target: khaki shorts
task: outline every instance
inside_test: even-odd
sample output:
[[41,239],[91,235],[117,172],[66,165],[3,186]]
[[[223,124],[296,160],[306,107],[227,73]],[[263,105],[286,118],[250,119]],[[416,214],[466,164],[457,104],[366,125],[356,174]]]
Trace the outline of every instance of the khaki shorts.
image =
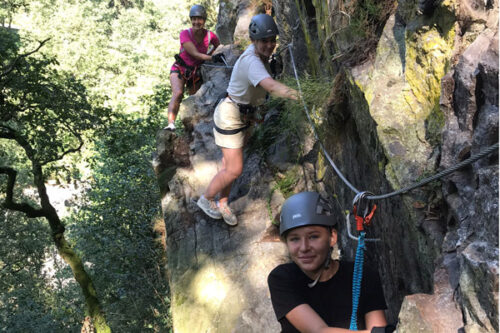
[[[238,105],[227,97],[219,103],[216,108],[214,114],[214,122],[216,126],[224,130],[232,130],[245,127],[247,124],[242,118]],[[249,130],[248,128],[237,133],[228,135],[219,133],[214,127],[213,131],[216,145],[226,148],[243,148],[245,141],[245,137]]]

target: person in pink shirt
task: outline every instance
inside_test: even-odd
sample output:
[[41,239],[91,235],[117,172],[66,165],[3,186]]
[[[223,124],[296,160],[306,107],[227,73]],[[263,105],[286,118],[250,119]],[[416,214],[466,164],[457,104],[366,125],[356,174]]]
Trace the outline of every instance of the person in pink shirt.
[[223,62],[225,56],[221,53],[213,55],[214,50],[221,44],[216,34],[204,28],[207,16],[205,8],[200,5],[193,5],[190,10],[191,28],[184,30],[180,33],[180,42],[181,46],[179,54],[175,55],[176,61],[171,68],[170,73],[170,80],[172,92],[172,97],[168,107],[168,125],[163,129],[175,131],[175,121],[184,92],[184,86],[186,85],[190,95],[194,94],[199,88],[202,82],[199,67],[204,61]]

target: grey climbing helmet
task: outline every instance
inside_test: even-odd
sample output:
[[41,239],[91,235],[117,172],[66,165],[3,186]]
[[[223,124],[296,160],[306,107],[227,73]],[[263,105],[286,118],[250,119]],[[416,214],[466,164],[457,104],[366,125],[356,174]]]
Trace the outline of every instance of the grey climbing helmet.
[[292,229],[299,227],[311,225],[319,225],[327,227],[334,227],[336,223],[330,204],[316,192],[301,192],[292,196],[286,200],[282,207],[280,218],[280,236],[283,237],[285,233]]
[[266,14],[258,14],[252,18],[249,27],[249,34],[252,40],[258,40],[278,35],[279,33],[277,26],[273,18]]
[[201,17],[206,20],[207,16],[207,14],[205,8],[201,5],[193,5],[190,10],[189,15],[190,19],[192,17]]

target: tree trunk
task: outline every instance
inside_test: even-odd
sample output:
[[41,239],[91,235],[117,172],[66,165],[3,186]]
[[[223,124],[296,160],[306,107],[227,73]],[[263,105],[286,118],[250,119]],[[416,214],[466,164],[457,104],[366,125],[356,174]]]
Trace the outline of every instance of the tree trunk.
[[50,202],[44,181],[42,166],[34,159],[30,149],[26,145],[25,147],[32,162],[32,170],[34,177],[34,183],[39,193],[41,209],[26,203],[17,203],[14,199],[14,189],[17,175],[17,171],[11,168],[0,166],[0,174],[5,174],[8,178],[5,201],[1,205],[7,209],[18,211],[23,213],[30,218],[43,217],[47,219],[51,229],[53,239],[59,254],[70,267],[76,280],[79,284],[82,290],[84,296],[87,309],[96,329],[97,333],[107,333],[111,332],[111,328],[107,325],[104,313],[100,305],[94,285],[81,260],[64,237],[65,228],[60,219],[55,209]]
[[39,193],[41,205],[44,212],[44,217],[48,220],[52,233],[53,239],[59,254],[70,267],[76,280],[79,284],[82,290],[84,296],[87,309],[96,329],[96,333],[110,333],[111,329],[107,324],[104,313],[101,308],[94,285],[81,260],[64,237],[64,232],[65,228],[60,219],[55,209],[50,202],[44,181],[42,167],[38,165],[33,166],[34,181]]
[[82,262],[78,255],[74,251],[66,240],[63,233],[54,234],[53,238],[60,256],[63,258],[66,263],[70,265],[72,271],[75,278],[79,284],[83,292],[87,308],[94,324],[97,333],[106,333],[111,332],[111,328],[107,325],[105,317],[100,305],[95,288],[91,279],[87,272],[85,270]]

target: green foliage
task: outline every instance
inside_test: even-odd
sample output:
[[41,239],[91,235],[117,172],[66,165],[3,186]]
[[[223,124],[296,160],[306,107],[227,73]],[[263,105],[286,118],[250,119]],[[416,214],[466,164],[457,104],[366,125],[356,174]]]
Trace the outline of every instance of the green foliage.
[[287,198],[294,194],[293,190],[298,180],[298,176],[300,171],[297,167],[289,169],[284,175],[278,175],[275,177],[276,185],[274,188],[280,191],[286,199]]
[[[161,123],[159,110],[153,107],[148,117],[143,118],[136,115],[117,116],[105,135],[96,142],[96,152],[89,163],[92,169],[93,179],[83,205],[69,228],[71,236],[75,240],[77,247],[88,261],[93,263],[92,271],[106,310],[108,322],[114,331],[144,332],[153,326],[165,333],[170,325],[169,312],[168,288],[161,264],[163,251],[154,241],[152,226],[154,221],[160,214],[160,197],[155,175],[149,161],[154,147],[155,135]],[[156,99],[157,95],[144,102],[150,103]]]
[[[91,102],[104,103],[115,111],[124,112],[136,112],[141,96],[153,94],[153,87],[168,79],[170,66],[173,61],[173,54],[179,50],[178,36],[180,29],[175,32],[171,31],[177,22],[166,17],[166,12],[160,9],[151,1],[145,1],[142,7],[109,7],[107,1],[81,1],[69,2],[61,0],[54,0],[52,5],[46,6],[38,2],[31,3],[30,15],[19,19],[19,24],[23,26],[22,34],[28,34],[39,40],[50,38],[49,45],[51,53],[57,57],[60,67],[73,73],[84,82],[92,97]],[[40,31],[39,26],[47,27]]]
[[[97,128],[109,114],[108,109],[102,108],[93,108],[87,100],[86,89],[71,73],[64,72],[56,69],[56,60],[39,52],[26,56],[19,50],[20,44],[13,41],[12,34],[2,30],[0,41],[6,41],[6,47],[0,48],[0,56],[3,60],[2,67],[8,74],[0,79],[2,117],[0,121],[0,127],[7,129],[9,133],[15,133],[29,144],[33,155],[29,157],[43,164],[61,159],[63,154],[68,151],[78,149],[82,142],[82,134],[86,131]],[[37,50],[35,46],[28,44],[30,48]]]
[[50,263],[57,266],[57,260],[46,262],[50,255],[50,232],[46,223],[41,219],[29,219],[18,213],[1,211],[0,218],[0,278],[0,332],[79,332],[80,321],[77,314],[83,311],[83,302],[78,294],[79,290],[75,283],[62,278],[58,276],[50,277]]
[[381,21],[383,15],[385,15],[384,8],[386,5],[384,1],[367,0],[363,1],[357,1],[353,2],[351,9],[351,19],[349,28],[352,33],[357,36],[363,38],[368,38],[373,37],[378,25]]
[[14,14],[24,8],[28,6],[28,0],[2,0],[0,3],[0,26],[4,26],[8,27],[11,25]]
[[[307,119],[304,110],[303,102],[271,97],[265,105],[265,109],[270,110],[279,110],[277,117],[273,117],[269,120],[257,127],[248,145],[249,151],[257,151],[264,155],[268,148],[275,143],[278,138],[285,138],[291,144],[293,139],[301,138],[310,132],[310,128],[307,124]],[[309,77],[300,78],[303,98],[310,112],[316,125],[321,125],[322,121],[323,108],[332,88],[332,83],[322,79],[316,79]],[[283,83],[293,88],[297,84],[294,78],[288,77],[283,79]]]
[[[80,150],[84,142],[84,136],[94,132],[104,124],[109,115],[109,109],[91,105],[87,100],[86,88],[75,76],[58,68],[56,59],[42,52],[46,41],[33,43],[27,38],[18,38],[12,30],[0,29],[0,57],[2,61],[0,69],[0,108],[2,112],[0,120],[0,146],[9,149],[1,154],[3,158],[0,162],[3,169],[15,170],[20,176],[15,183],[15,191],[6,193],[5,176],[2,171],[1,202],[14,211],[19,210],[23,214],[18,214],[26,230],[26,238],[19,242],[19,232],[14,233],[8,232],[4,235],[7,240],[2,242],[2,246],[15,245],[22,247],[16,254],[13,258],[6,256],[8,261],[21,260],[30,250],[24,243],[31,242],[45,248],[39,252],[42,256],[48,253],[46,238],[51,233],[38,227],[39,220],[28,220],[26,216],[33,217],[32,212],[43,212],[44,222],[50,221],[51,232],[64,230],[57,216],[49,216],[47,206],[40,202],[41,193],[45,190],[41,184],[44,179],[44,165],[55,170],[66,155]],[[81,292],[72,277],[72,272],[65,267],[56,271],[67,270],[71,281],[55,287],[52,283],[57,276],[45,279],[46,274],[41,268],[42,257],[39,264],[28,260],[24,275],[18,274],[19,270],[12,263],[6,262],[6,267],[11,269],[3,271],[6,281],[15,281],[9,286],[5,286],[7,299],[5,304],[15,307],[16,311],[0,309],[0,313],[15,331],[43,331],[68,332],[79,326],[82,305]],[[9,226],[9,216],[12,211],[2,211],[0,218],[3,222],[2,228]],[[55,295],[71,295],[71,303]],[[47,257],[43,257],[43,262],[47,265]],[[32,190],[37,187],[38,192]]]
[[[178,2],[168,1],[94,1],[34,0],[8,12],[20,31],[0,29],[0,66],[5,69],[17,58],[15,71],[8,81],[1,81],[1,125],[19,131],[35,149],[36,158],[45,164],[45,174],[62,182],[89,181],[89,189],[74,214],[65,219],[67,238],[83,260],[93,280],[111,328],[117,332],[169,332],[171,328],[167,280],[163,271],[164,252],[155,240],[152,225],[159,217],[159,192],[150,162],[157,130],[161,127],[171,93],[168,78],[173,56],[179,49],[179,32],[190,26],[188,8],[197,1]],[[0,301],[0,319],[10,331],[76,332],[84,316],[82,297],[69,269],[60,259],[51,261],[52,251],[47,226],[30,221],[22,224],[29,233],[25,240],[37,244],[36,251],[29,250],[14,235],[22,235],[15,231],[0,235],[0,253],[6,253],[11,246],[19,249],[0,261],[3,285]],[[24,200],[31,200],[22,194],[28,188],[33,176],[24,150],[9,140],[0,140],[0,164],[14,167],[19,170],[17,195]],[[208,0],[201,2],[208,10],[207,28],[213,30],[217,15],[217,1]],[[4,268],[8,260],[20,260],[23,264],[22,274]],[[54,274],[45,274],[41,268],[45,262],[53,262]],[[18,56],[36,49],[43,40],[41,49],[28,56]],[[0,211],[1,225],[9,217],[5,211]],[[29,256],[32,252],[39,255],[36,266]],[[0,190],[5,190],[4,176],[0,176]],[[63,154],[78,149],[78,154]]]
[[272,117],[267,121],[258,126],[255,130],[248,144],[249,151],[256,151],[261,154],[265,154],[268,148],[275,143],[278,138],[284,138],[290,142],[296,136],[303,131],[305,118],[302,110],[296,107],[288,108],[288,106],[293,104],[283,99],[271,97],[264,107],[269,113],[272,110],[278,110],[277,115]]

